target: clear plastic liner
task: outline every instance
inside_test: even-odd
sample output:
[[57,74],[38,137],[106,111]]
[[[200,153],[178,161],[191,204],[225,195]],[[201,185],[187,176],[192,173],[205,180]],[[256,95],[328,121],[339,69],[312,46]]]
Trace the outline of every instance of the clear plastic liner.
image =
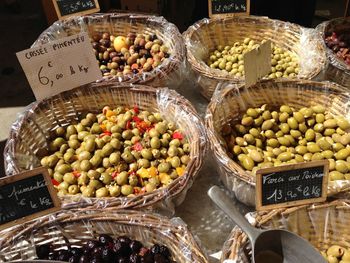
[[96,240],[100,234],[107,234],[114,238],[121,236],[127,236],[132,239],[142,242],[144,246],[149,248],[155,244],[164,245],[169,248],[174,259],[179,263],[188,263],[193,262],[204,263],[208,262],[200,247],[192,236],[184,222],[179,218],[174,218],[170,219],[154,214],[132,210],[105,211],[99,210],[86,210],[66,210],[42,217],[30,222],[10,228],[1,232],[0,239],[0,262],[6,262],[12,260],[30,260],[36,258],[36,254],[35,247],[44,244],[52,244],[55,250],[66,249],[71,246],[82,247],[88,240]]
[[350,18],[345,18],[337,18],[332,20],[326,21],[320,24],[316,28],[316,30],[321,37],[323,41],[329,63],[326,73],[327,78],[340,84],[346,87],[350,87],[350,66],[346,64],[344,60],[340,58],[338,58],[335,52],[326,46],[324,39],[328,36],[332,34],[333,32],[337,32],[345,30],[350,31]]
[[142,34],[156,34],[158,38],[162,40],[169,49],[170,57],[165,60],[157,67],[149,72],[142,72],[134,75],[127,75],[120,77],[109,75],[98,81],[112,81],[144,84],[156,86],[166,86],[174,88],[178,86],[182,79],[186,78],[188,70],[186,68],[186,49],[181,35],[176,26],[162,17],[147,15],[114,13],[100,14],[96,14],[69,18],[65,20],[55,22],[39,36],[32,46],[34,47],[48,43],[52,41],[83,32],[88,32],[90,37],[107,32],[116,36],[118,35],[125,36],[129,33]]
[[[350,95],[349,91],[345,88],[330,82],[317,82],[302,80],[289,80],[281,79],[279,80],[264,80],[251,87],[247,88],[243,85],[234,84],[224,84],[219,85],[210,102],[207,109],[205,119],[209,139],[215,158],[218,163],[221,179],[227,188],[233,192],[238,200],[249,206],[255,206],[255,176],[241,167],[237,162],[231,159],[227,153],[227,145],[221,134],[221,130],[224,125],[240,120],[246,110],[251,107],[259,107],[266,104],[273,108],[277,109],[284,104],[291,106],[297,109],[304,107],[308,107],[319,104],[325,106],[328,112],[335,116],[343,116],[350,121],[350,104],[349,99]],[[349,196],[350,184],[350,180],[341,180],[329,181],[328,186],[328,196],[336,195],[344,198]]]
[[[258,228],[267,229],[285,229],[294,232],[308,241],[318,250],[324,251],[332,245],[339,245],[350,249],[350,227],[349,229],[350,204],[350,200],[337,200],[332,202],[327,202],[282,209],[277,209],[269,211],[254,212],[246,215],[247,220],[253,225]],[[248,238],[244,232],[237,226],[233,228],[229,237],[223,247],[223,252],[221,262],[230,263],[251,263],[251,246]]]
[[317,76],[326,65],[326,57],[324,48],[320,37],[314,29],[305,28],[295,24],[267,18],[268,17],[245,16],[241,17],[230,17],[210,19],[205,18],[190,26],[185,33],[183,33],[187,50],[188,59],[194,72],[194,77],[200,86],[202,94],[207,98],[211,97],[217,85],[224,81],[240,83],[244,82],[244,77],[231,76],[228,72],[222,70],[210,68],[206,63],[209,57],[209,53],[216,49],[218,45],[226,46],[231,45],[238,41],[242,43],[245,38],[249,38],[258,43],[265,39],[271,40],[272,44],[279,47],[293,52],[298,55],[300,68],[297,78],[304,79],[311,79]]
[[41,153],[47,149],[51,132],[60,126],[66,127],[70,124],[78,122],[83,114],[88,112],[99,113],[105,105],[112,107],[119,105],[126,106],[137,106],[142,110],[147,110],[153,112],[160,112],[164,120],[174,121],[190,144],[190,161],[186,167],[184,175],[179,177],[166,187],[160,188],[152,192],[129,197],[87,198],[80,195],[67,195],[61,198],[63,208],[94,206],[98,208],[143,208],[155,210],[170,215],[174,213],[174,208],[184,200],[187,191],[191,186],[198,173],[207,150],[206,135],[202,121],[189,101],[174,91],[166,88],[155,88],[139,85],[121,85],[109,83],[95,83],[68,91],[29,105],[12,126],[9,138],[5,146],[4,155],[6,175],[11,175],[40,166]]

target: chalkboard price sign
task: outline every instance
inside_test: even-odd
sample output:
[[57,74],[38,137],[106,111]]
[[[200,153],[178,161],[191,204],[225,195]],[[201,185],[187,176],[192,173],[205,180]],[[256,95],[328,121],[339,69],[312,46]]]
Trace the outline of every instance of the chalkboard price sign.
[[57,194],[51,182],[50,176],[49,176],[46,168],[39,168],[31,171],[0,179],[0,230],[35,218],[43,215],[51,213],[60,209],[60,202],[57,196]]
[[250,10],[250,0],[210,0],[208,1],[209,7],[209,17],[217,16],[230,15],[248,14],[249,16]]
[[272,209],[280,207],[286,207],[310,203],[325,201],[327,196],[328,170],[328,160],[322,160],[320,161],[308,162],[263,169],[258,170],[256,176],[256,210],[268,209]]
[[64,19],[70,16],[75,15],[84,15],[94,13],[100,11],[99,4],[97,0],[52,0],[58,17],[60,19]]

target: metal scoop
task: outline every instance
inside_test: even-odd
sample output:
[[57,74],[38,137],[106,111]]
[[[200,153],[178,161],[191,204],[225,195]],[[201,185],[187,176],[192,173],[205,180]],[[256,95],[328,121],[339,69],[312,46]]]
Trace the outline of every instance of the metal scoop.
[[250,240],[252,248],[252,263],[326,263],[326,261],[320,253],[306,240],[291,232],[284,230],[261,230],[253,227],[240,213],[233,204],[231,199],[217,186],[214,186],[209,189],[208,194],[215,204],[227,214],[248,236]]

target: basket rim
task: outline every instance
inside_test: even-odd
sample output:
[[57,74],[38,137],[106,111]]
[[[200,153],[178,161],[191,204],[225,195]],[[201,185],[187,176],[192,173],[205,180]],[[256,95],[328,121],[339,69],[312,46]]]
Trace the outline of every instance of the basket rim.
[[[252,212],[247,214],[255,220],[251,223],[254,227],[259,228],[263,225],[268,222],[274,217],[279,215],[283,216],[287,216],[293,213],[296,213],[300,210],[306,209],[308,211],[313,211],[333,207],[337,210],[350,210],[350,199],[336,199],[336,200],[319,203],[298,206],[294,207],[273,209],[274,210],[258,211]],[[249,241],[248,237],[245,233],[239,226],[234,226],[231,232],[226,240],[223,248],[223,252],[221,260],[222,263],[226,256],[230,254],[237,256],[236,253],[237,249],[242,248],[243,246],[242,240],[250,242]]]
[[168,21],[162,16],[132,13],[120,13],[114,12],[110,13],[98,13],[69,17],[65,19],[56,21],[42,32],[31,46],[31,48],[48,43],[48,40],[51,30],[57,27],[62,27],[73,22],[83,22],[86,26],[86,21],[90,18],[96,19],[97,18],[109,18],[126,19],[140,21],[146,20],[156,24],[157,26],[162,28],[162,32],[171,32],[171,38],[167,39],[168,42],[173,44],[174,46],[173,52],[169,58],[155,69],[146,73],[139,73],[131,76],[127,75],[120,77],[110,75],[101,77],[102,78],[96,81],[112,81],[132,83],[146,83],[162,76],[163,71],[164,72],[175,70],[179,68],[181,63],[186,60],[186,48],[181,34],[176,26],[172,23]]
[[334,52],[326,45],[324,40],[327,26],[340,22],[345,22],[349,23],[349,29],[350,27],[350,17],[339,17],[324,22],[320,24],[316,27],[316,31],[320,34],[323,40],[323,44],[326,51],[328,61],[332,64],[331,65],[341,70],[346,74],[350,75],[350,64],[348,67],[343,60],[338,58]]
[[0,250],[10,247],[12,243],[17,241],[22,238],[29,239],[32,234],[39,230],[44,230],[52,226],[59,226],[58,230],[64,233],[62,226],[76,224],[78,224],[83,221],[94,222],[108,222],[120,225],[126,225],[130,227],[135,227],[146,228],[153,232],[166,234],[182,240],[178,240],[177,247],[183,245],[190,246],[192,252],[203,261],[199,262],[207,262],[207,259],[200,246],[184,221],[177,218],[171,218],[150,212],[151,211],[129,210],[109,210],[102,213],[100,209],[73,209],[68,211],[60,211],[32,220],[20,225],[17,225],[1,232],[0,244],[1,244]]
[[208,129],[208,140],[210,141],[212,150],[216,159],[223,159],[220,164],[227,170],[232,172],[232,176],[236,177],[241,180],[250,185],[255,187],[255,178],[253,177],[236,162],[229,157],[226,150],[224,148],[220,143],[220,136],[214,127],[214,122],[213,115],[222,101],[226,99],[227,95],[236,92],[239,94],[245,92],[249,92],[249,89],[259,88],[259,84],[270,84],[272,89],[274,85],[283,84],[294,84],[293,87],[298,89],[298,85],[312,85],[314,89],[322,89],[326,87],[335,91],[340,92],[348,92],[346,88],[338,84],[331,82],[319,82],[310,80],[292,79],[277,79],[273,80],[262,80],[258,83],[252,86],[247,89],[244,85],[234,85],[230,86],[229,84],[220,91],[217,90],[207,107],[205,117],[205,125]]
[[[243,77],[237,77],[225,74],[221,71],[217,69],[213,69],[208,66],[200,59],[195,56],[190,48],[191,44],[193,34],[202,27],[206,25],[225,22],[228,21],[234,23],[238,21],[249,20],[255,23],[261,21],[287,26],[291,28],[296,32],[300,33],[299,32],[307,28],[297,24],[284,21],[276,19],[272,19],[266,16],[224,16],[226,17],[205,18],[196,22],[196,23],[192,25],[183,33],[183,37],[187,48],[187,57],[190,64],[193,70],[198,73],[207,77],[223,81],[228,81],[234,83],[241,83],[245,81]],[[320,66],[315,70],[313,72],[309,72],[308,75],[301,77],[304,79],[311,79],[317,76],[326,65],[326,59],[323,55],[324,58],[318,62]],[[324,47],[320,41],[319,47],[322,52],[320,53],[325,53]]]
[[[10,133],[4,149],[5,162],[5,166],[8,166],[10,162],[14,170],[11,176],[24,170],[18,166],[15,160],[15,146],[18,141],[18,135],[21,131],[21,129],[27,119],[36,112],[36,109],[43,105],[47,104],[63,95],[80,93],[79,92],[88,88],[91,90],[103,87],[111,89],[123,89],[129,92],[138,93],[151,93],[156,98],[157,93],[163,90],[167,90],[177,102],[182,104],[182,109],[200,121],[200,125],[203,125],[201,119],[192,104],[185,98],[173,90],[171,90],[166,87],[155,88],[150,86],[137,84],[102,82],[103,83],[92,83],[85,85],[63,92],[33,103],[26,108],[22,114],[21,118],[17,119],[11,126]],[[134,207],[132,200],[134,201],[143,200],[142,204],[137,206],[145,207],[146,206],[151,206],[164,199],[165,196],[175,198],[185,189],[187,185],[191,185],[191,180],[195,180],[203,161],[201,157],[207,149],[207,147],[201,140],[203,135],[201,129],[196,130],[198,138],[190,143],[192,147],[197,149],[199,154],[198,158],[192,158],[186,167],[185,172],[183,175],[177,178],[165,188],[159,188],[151,192],[141,194],[131,197],[123,197],[125,196],[102,198],[88,198],[80,196],[81,198],[92,201],[98,205],[103,201],[110,204],[114,201],[121,200],[122,204],[126,201],[131,204],[121,206],[124,208]],[[92,205],[87,202],[75,201],[73,199],[78,197],[75,195],[68,195],[61,198],[66,200],[73,198],[69,203],[62,202],[63,208],[85,207]],[[6,154],[12,159],[6,158]],[[176,186],[181,186],[174,190],[173,190]]]

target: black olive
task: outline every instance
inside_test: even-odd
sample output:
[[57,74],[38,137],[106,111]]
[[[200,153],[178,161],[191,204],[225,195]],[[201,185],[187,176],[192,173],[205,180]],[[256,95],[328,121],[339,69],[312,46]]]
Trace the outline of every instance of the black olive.
[[101,234],[98,239],[99,239],[99,241],[102,245],[106,245],[113,242],[113,238],[110,236],[106,234]]
[[152,246],[151,249],[152,254],[155,254],[153,255],[158,254],[160,253],[160,246],[157,244],[156,244]]
[[47,244],[42,245],[38,246],[36,248],[36,253],[38,258],[41,259],[48,259],[51,249],[51,245]]

